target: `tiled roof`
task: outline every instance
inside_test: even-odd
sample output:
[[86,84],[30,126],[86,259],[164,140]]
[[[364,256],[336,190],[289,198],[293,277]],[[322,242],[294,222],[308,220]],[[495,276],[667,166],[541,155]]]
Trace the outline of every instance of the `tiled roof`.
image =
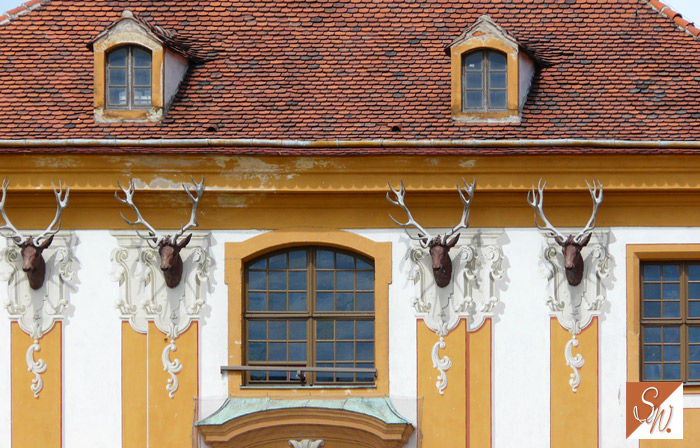
[[[401,139],[543,139],[700,140],[700,31],[657,0],[416,0],[196,1],[168,0],[133,2],[126,1],[34,0],[0,18],[0,139],[129,138]],[[193,65],[183,82],[171,108],[161,123],[96,124],[93,114],[93,55],[86,45],[120,17],[129,8],[152,26],[206,50],[213,58]],[[540,61],[519,123],[482,124],[454,122],[450,110],[450,59],[444,48],[484,14],[488,15]]]

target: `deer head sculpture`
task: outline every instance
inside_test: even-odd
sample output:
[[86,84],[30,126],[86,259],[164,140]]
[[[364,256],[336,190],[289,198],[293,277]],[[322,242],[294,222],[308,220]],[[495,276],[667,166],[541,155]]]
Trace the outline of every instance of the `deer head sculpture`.
[[[474,195],[475,180],[470,186],[463,178],[464,187],[457,185],[459,195],[463,204],[463,213],[460,222],[443,236],[439,235],[433,237],[415,221],[404,202],[405,194],[405,187],[403,181],[398,192],[389,184],[390,189],[397,200],[392,199],[388,191],[386,198],[392,203],[400,206],[406,213],[409,220],[405,223],[401,223],[389,215],[396,224],[405,229],[410,238],[419,241],[422,248],[428,248],[431,256],[433,273],[436,283],[440,287],[446,287],[450,282],[452,275],[452,262],[449,256],[449,250],[457,244],[460,235],[457,231],[468,228],[469,216],[469,207]],[[413,226],[420,231],[416,237],[412,235],[407,231],[408,226]],[[465,199],[464,192],[468,195],[469,199]]]
[[52,182],[52,186],[57,204],[57,208],[55,216],[53,220],[43,233],[35,237],[24,237],[20,233],[13,225],[6,215],[4,208],[9,179],[5,178],[2,183],[2,198],[0,201],[0,216],[5,221],[4,225],[0,226],[0,232],[3,232],[3,236],[11,238],[16,245],[21,248],[20,252],[23,260],[23,270],[27,275],[30,287],[35,290],[41,288],[45,280],[46,266],[42,253],[47,248],[51,245],[54,235],[59,232],[61,224],[61,215],[64,208],[68,205],[69,199],[69,190],[67,187],[63,196],[63,187],[59,180],[59,189],[57,190]]
[[[136,215],[136,220],[130,221],[121,214],[126,223],[133,225],[139,237],[145,240],[152,249],[157,248],[161,259],[161,266],[166,284],[170,289],[178,286],[181,280],[183,271],[183,262],[179,252],[190,242],[192,234],[188,235],[179,241],[178,240],[188,229],[198,226],[196,214],[198,204],[204,190],[204,177],[199,184],[192,178],[194,186],[194,193],[183,182],[183,187],[193,204],[189,222],[173,235],[163,236],[152,227],[141,215],[133,200],[135,189],[132,179],[126,191],[118,181],[119,187],[124,194],[126,198],[119,197],[119,192],[115,192],[115,197],[121,202],[130,206]],[[142,225],[148,229],[148,235],[142,234],[137,225]]]
[[[576,235],[569,235],[567,238],[548,221],[543,211],[543,192],[547,182],[538,181],[537,192],[533,184],[532,190],[528,194],[528,202],[535,211],[535,223],[538,229],[547,232],[547,236],[552,237],[562,247],[565,263],[565,270],[568,283],[572,286],[577,286],[581,282],[584,272],[584,262],[581,253],[582,248],[586,246],[590,240],[591,234],[596,224],[596,217],[599,205],[603,202],[603,187],[601,183],[594,180],[592,186],[586,181],[590,193],[593,201],[593,209],[591,217],[585,227]],[[538,216],[545,225],[541,226],[538,221]]]

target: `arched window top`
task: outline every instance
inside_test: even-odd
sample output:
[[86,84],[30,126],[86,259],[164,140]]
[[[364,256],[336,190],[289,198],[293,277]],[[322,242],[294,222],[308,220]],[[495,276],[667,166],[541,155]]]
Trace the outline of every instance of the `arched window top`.
[[505,111],[508,107],[508,78],[507,55],[500,51],[489,49],[482,49],[462,54],[462,111],[466,112],[477,111]]
[[106,108],[111,109],[123,109],[127,110],[142,109],[148,109],[152,107],[152,52],[144,47],[133,45],[128,45],[116,48],[107,53],[105,62],[106,92]]

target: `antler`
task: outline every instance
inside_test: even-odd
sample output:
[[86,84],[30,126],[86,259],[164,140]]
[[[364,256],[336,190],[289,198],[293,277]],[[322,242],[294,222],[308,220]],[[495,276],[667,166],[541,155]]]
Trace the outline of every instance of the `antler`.
[[177,239],[185,233],[189,228],[198,226],[196,215],[197,206],[205,188],[204,185],[204,176],[199,184],[194,179],[192,175],[191,177],[192,181],[195,187],[196,197],[192,192],[189,187],[189,186],[183,183],[182,185],[188,195],[193,203],[190,220],[187,225],[183,227],[181,224],[181,230],[176,233],[172,238],[172,244],[176,243]]
[[[389,191],[386,195],[387,200],[394,204],[400,206],[406,213],[409,220],[405,223],[401,223],[390,215],[390,218],[399,226],[403,228],[411,239],[418,240],[423,248],[427,248],[430,240],[432,236],[427,231],[414,220],[411,213],[404,202],[405,194],[405,186],[402,180],[401,185],[399,192],[397,192],[389,182],[389,187],[392,193],[396,196],[396,200],[391,199]],[[417,237],[412,236],[406,228],[412,225],[417,228],[420,232]]]
[[13,239],[17,245],[26,242],[27,238],[21,235],[19,231],[15,228],[7,216],[4,209],[5,202],[7,189],[11,180],[4,178],[2,182],[2,198],[0,201],[0,217],[2,217],[6,224],[0,227],[0,231],[8,230],[12,233],[8,234],[6,233],[2,236],[14,238]]
[[[447,244],[448,238],[458,231],[464,228],[468,228],[469,222],[469,208],[474,196],[475,180],[474,178],[471,185],[466,182],[464,178],[461,179],[466,187],[461,187],[458,183],[457,186],[458,192],[464,207],[463,208],[463,213],[459,224],[446,233],[443,238],[443,243]],[[467,193],[469,200],[466,200],[464,193]]]
[[593,210],[590,218],[584,229],[579,232],[574,238],[574,242],[579,243],[584,238],[586,234],[592,232],[596,224],[596,218],[599,205],[603,202],[603,187],[601,182],[594,179],[592,187],[586,179],[586,184],[593,200]]
[[[535,188],[533,184],[532,190],[528,192],[527,199],[528,203],[535,211],[535,223],[538,229],[548,232],[548,236],[553,237],[562,244],[568,239],[548,221],[543,211],[543,192],[546,185],[546,181],[543,183],[541,178],[538,183],[538,192],[535,191]],[[545,226],[540,225],[537,219],[538,216],[544,222]]]
[[[117,192],[115,190],[115,198],[121,202],[130,206],[136,215],[136,221],[129,221],[120,211],[121,216],[126,223],[133,226],[138,236],[147,241],[147,242],[151,248],[155,248],[163,241],[164,237],[157,232],[141,215],[133,200],[133,196],[135,189],[133,179],[130,180],[129,189],[125,190],[121,185],[119,181],[117,181],[119,187],[125,195],[125,199],[120,198]],[[137,227],[139,224],[145,226],[149,231],[149,236],[144,236]]]
[[[55,216],[53,220],[43,233],[37,236],[33,241],[33,246],[39,247],[43,239],[50,237],[56,234],[60,231],[61,223],[61,216],[63,211],[67,206],[69,202],[69,195],[70,189],[66,187],[65,194],[62,200],[61,196],[63,193],[63,186],[60,179],[58,191],[52,181],[51,183],[57,204],[57,208]],[[57,225],[59,226],[55,229],[52,228]]]

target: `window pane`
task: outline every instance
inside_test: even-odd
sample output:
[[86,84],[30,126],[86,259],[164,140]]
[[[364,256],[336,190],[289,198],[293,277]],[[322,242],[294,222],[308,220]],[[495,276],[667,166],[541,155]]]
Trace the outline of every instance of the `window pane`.
[[680,380],[680,364],[663,364],[663,376],[664,380]]
[[296,272],[292,270],[289,274],[289,290],[306,290],[307,284],[306,271],[300,271]]
[[317,321],[316,326],[316,334],[317,339],[326,340],[334,339],[333,338],[334,329],[333,331],[334,326],[332,321]]
[[307,321],[289,321],[289,340],[306,340],[307,334]]
[[333,342],[318,342],[316,345],[317,360],[322,361],[333,361],[334,359]]
[[262,340],[266,339],[266,321],[250,321],[248,327],[248,338],[251,340]]
[[679,281],[680,277],[680,265],[663,265],[663,281]]
[[643,287],[644,300],[660,300],[661,296],[661,287],[659,283],[645,283]]
[[661,343],[661,327],[648,327],[644,329],[644,343]]
[[269,269],[287,269],[287,257],[286,253],[281,253],[283,254],[278,254],[273,256],[269,258]]
[[680,345],[665,345],[663,351],[663,357],[664,362],[673,361],[680,361]]
[[269,361],[287,361],[287,343],[269,343]]
[[284,381],[288,380],[288,372],[269,372],[269,376],[271,381]]
[[649,346],[649,345],[644,347],[644,361],[646,362],[661,361],[661,347],[657,345]]
[[262,270],[266,269],[267,265],[267,258],[263,258],[263,259],[256,262],[249,267],[249,270],[258,270],[262,269]]
[[663,327],[663,341],[665,344],[670,343],[680,343],[680,327]]
[[269,321],[269,339],[274,340],[287,340],[287,321]]
[[252,342],[248,344],[248,357],[249,361],[267,361],[266,343]]
[[306,343],[289,343],[289,360],[298,362],[301,361],[306,361]]
[[356,260],[356,269],[361,270],[373,270],[373,266],[358,258]]
[[354,344],[351,342],[337,342],[336,345],[336,354],[337,358],[336,359],[341,361],[346,360],[354,360]]
[[265,371],[253,371],[250,373],[250,377],[251,381],[264,381],[267,379],[267,375]]
[[316,257],[316,267],[320,269],[332,269],[335,267],[334,262],[334,253],[329,251],[323,250],[318,250]]
[[690,364],[689,367],[689,380],[700,380],[700,364]]
[[109,105],[126,105],[126,88],[109,88]]
[[269,311],[287,311],[287,298],[286,293],[269,293]]
[[336,256],[336,269],[354,269],[354,257],[346,254],[338,253]]
[[663,317],[670,318],[675,318],[680,317],[680,302],[663,302]]
[[356,336],[357,339],[368,339],[370,340],[374,339],[374,322],[370,321],[357,321]]
[[700,345],[691,345],[689,348],[689,361],[700,361]]
[[692,281],[700,281],[700,264],[692,264],[688,266],[688,270],[689,280]]
[[688,293],[689,299],[700,299],[700,283],[689,283],[688,286]]
[[700,343],[700,327],[689,327],[688,329],[689,343]]
[[646,364],[644,367],[644,380],[658,380],[662,379],[661,374],[661,364]]
[[663,300],[679,300],[680,296],[680,285],[677,283],[666,284],[666,282],[663,286]]
[[134,63],[134,67],[151,67],[151,56],[149,52],[136,48],[133,49]]
[[304,311],[307,309],[306,302],[306,293],[289,293],[289,311]]
[[336,293],[336,311],[354,311],[354,293]]
[[134,69],[134,85],[139,86],[144,86],[148,87],[151,86],[151,69]]
[[506,108],[506,91],[489,91],[490,103],[490,107],[495,108]]
[[336,339],[354,339],[354,321],[336,321]]
[[498,89],[506,89],[506,72],[490,72],[490,87]]
[[658,265],[645,265],[643,271],[644,281],[660,281],[661,277],[660,278],[661,272],[661,267]]
[[490,71],[499,70],[506,70],[506,58],[504,54],[495,52],[489,52],[490,66]]
[[289,267],[292,269],[305,269],[307,265],[306,252],[305,250],[297,250],[289,252]]
[[466,77],[466,89],[482,89],[483,87],[482,72],[467,72]]
[[249,289],[256,290],[263,290],[267,289],[267,276],[266,272],[254,271],[249,271]]
[[141,105],[151,105],[151,88],[146,88],[142,87],[140,88],[134,88],[134,104]]
[[266,310],[266,293],[249,293],[248,302],[248,310],[253,311],[262,311]]
[[466,97],[466,107],[471,109],[474,108],[482,108],[482,91],[468,91]]
[[126,86],[126,69],[118,69],[114,68],[109,70],[109,82],[110,86]]
[[357,274],[357,289],[360,290],[370,290],[370,291],[374,289],[374,271],[358,271]]
[[317,293],[317,301],[316,306],[317,310],[322,311],[334,311],[334,293]]
[[339,290],[354,290],[354,272],[338,271],[336,277],[336,288]]
[[127,48],[123,48],[110,52],[108,58],[108,63],[110,67],[126,67]]
[[465,69],[470,70],[482,70],[482,52],[476,52],[470,54],[465,57],[464,64]]
[[270,281],[269,288],[271,290],[287,290],[287,271],[281,272],[269,272],[269,283]]
[[356,306],[357,311],[374,311],[374,293],[357,293],[356,298],[357,301]]
[[355,345],[357,345],[357,360],[374,360],[374,344],[370,342],[359,342]]
[[643,305],[644,310],[643,313],[643,317],[648,318],[661,317],[661,303],[656,301],[652,302],[646,300]]
[[316,273],[316,288],[319,290],[334,290],[334,279],[333,272],[320,271]]
[[[333,374],[328,372],[320,372],[316,373],[316,380],[319,382],[332,382],[333,380]],[[317,367],[333,367],[333,363],[324,364],[326,363],[321,363],[317,365],[319,366]]]

